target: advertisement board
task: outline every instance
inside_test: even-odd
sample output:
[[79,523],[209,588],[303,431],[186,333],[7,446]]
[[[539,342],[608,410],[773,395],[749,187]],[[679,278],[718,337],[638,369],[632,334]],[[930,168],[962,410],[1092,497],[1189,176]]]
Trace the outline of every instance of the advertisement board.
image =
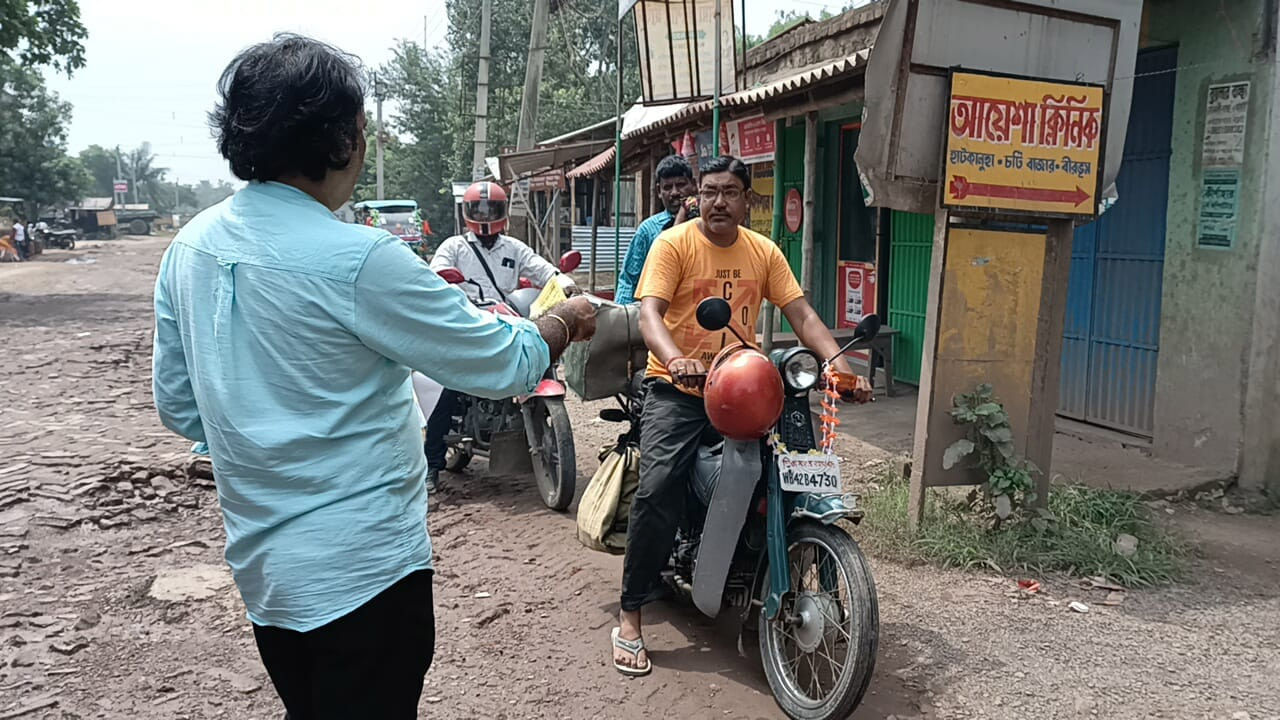
[[772,235],[774,192],[774,164],[769,161],[751,166],[752,186],[748,195],[749,217],[749,225],[752,230],[768,237]]
[[763,162],[772,162],[775,158],[776,143],[775,136],[775,122],[766,121],[763,114],[755,116],[733,120],[727,123],[730,152],[748,165]]
[[[862,262],[840,261],[838,265],[837,304],[837,328],[854,328],[867,315],[876,313],[877,291],[877,275],[874,263]],[[865,351],[855,351],[847,354],[865,361],[869,361],[869,353]]]
[[957,71],[952,73],[944,162],[944,207],[1027,213],[1092,216],[1096,214],[1102,174],[1099,165],[1103,143],[1104,95],[1102,86],[1060,83],[979,73]]
[[[717,46],[715,35],[716,0],[639,0],[633,4],[641,73],[642,99],[643,104],[677,103],[710,98],[715,94],[715,57]],[[738,74],[733,2],[722,2],[720,43],[721,65],[720,89],[722,94],[735,93]]]

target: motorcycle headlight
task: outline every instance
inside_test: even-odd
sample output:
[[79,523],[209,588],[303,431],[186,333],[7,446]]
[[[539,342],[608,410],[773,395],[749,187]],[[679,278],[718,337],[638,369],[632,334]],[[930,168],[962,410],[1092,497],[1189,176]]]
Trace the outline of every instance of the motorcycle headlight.
[[787,388],[792,391],[807,391],[814,387],[817,383],[821,374],[821,369],[817,358],[810,350],[798,348],[782,361],[782,375]]

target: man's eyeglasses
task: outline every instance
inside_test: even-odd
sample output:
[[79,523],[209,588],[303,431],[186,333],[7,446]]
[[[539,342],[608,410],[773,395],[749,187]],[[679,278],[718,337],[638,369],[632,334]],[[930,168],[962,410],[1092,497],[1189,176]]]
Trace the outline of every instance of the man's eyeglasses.
[[704,188],[699,191],[700,200],[705,203],[714,203],[718,198],[723,197],[726,202],[735,202],[741,200],[744,195],[744,191],[739,188]]

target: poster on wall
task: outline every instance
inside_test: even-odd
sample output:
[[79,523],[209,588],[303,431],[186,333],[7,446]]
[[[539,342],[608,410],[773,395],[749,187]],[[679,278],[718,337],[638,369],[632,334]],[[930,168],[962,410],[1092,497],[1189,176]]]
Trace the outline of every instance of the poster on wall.
[[[715,156],[715,148],[710,129],[694,135],[697,152],[697,159],[698,165],[694,170],[699,172],[702,165]],[[720,146],[722,154],[737,155],[733,140],[738,139],[730,137],[727,123],[722,123],[720,130]]]
[[1244,81],[1235,83],[1210,85],[1208,91],[1205,126],[1202,148],[1202,164],[1204,168],[1237,167],[1243,166],[1250,90],[1250,82]]
[[[874,263],[842,261],[838,262],[837,304],[837,328],[854,328],[865,316],[876,312],[877,285],[876,271]],[[869,353],[865,351],[855,351],[847,354],[865,361],[869,361]]]
[[735,120],[727,122],[730,152],[748,165],[763,162],[772,162],[775,157],[775,122],[766,121],[763,114]]
[[1198,220],[1197,243],[1200,248],[1228,249],[1234,246],[1238,217],[1240,172],[1238,168],[1227,168],[1223,169],[1205,169],[1202,183],[1200,209]]
[[751,167],[752,186],[748,195],[749,217],[749,225],[750,229],[767,237],[772,236],[774,191],[774,166],[772,162],[757,163]]
[[[642,103],[647,104],[672,103],[711,98],[715,91],[715,20],[717,0],[640,0],[633,4],[641,73]],[[734,4],[722,3],[720,52],[722,58],[720,84],[722,95],[737,91],[738,68],[735,38]]]

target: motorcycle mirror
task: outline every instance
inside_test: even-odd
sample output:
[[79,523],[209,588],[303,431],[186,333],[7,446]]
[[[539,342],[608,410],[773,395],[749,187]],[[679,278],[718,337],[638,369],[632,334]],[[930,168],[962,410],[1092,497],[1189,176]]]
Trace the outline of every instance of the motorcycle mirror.
[[581,264],[582,260],[582,255],[580,251],[572,250],[563,255],[560,259],[559,266],[560,273],[570,273],[577,269]]
[[465,282],[465,278],[461,272],[455,268],[447,267],[437,271],[438,276],[450,284],[460,284]]
[[875,338],[881,327],[881,320],[878,315],[870,314],[864,317],[855,328],[852,339],[847,343],[832,357],[826,359],[825,363],[830,363],[836,358],[850,350],[856,344],[869,341]]
[[696,310],[696,318],[699,325],[709,331],[720,331],[729,325],[731,317],[731,308],[727,301],[721,298],[709,297],[699,303]]
[[871,340],[877,335],[881,327],[881,320],[877,314],[868,314],[860,321],[855,330],[854,337],[860,340]]

